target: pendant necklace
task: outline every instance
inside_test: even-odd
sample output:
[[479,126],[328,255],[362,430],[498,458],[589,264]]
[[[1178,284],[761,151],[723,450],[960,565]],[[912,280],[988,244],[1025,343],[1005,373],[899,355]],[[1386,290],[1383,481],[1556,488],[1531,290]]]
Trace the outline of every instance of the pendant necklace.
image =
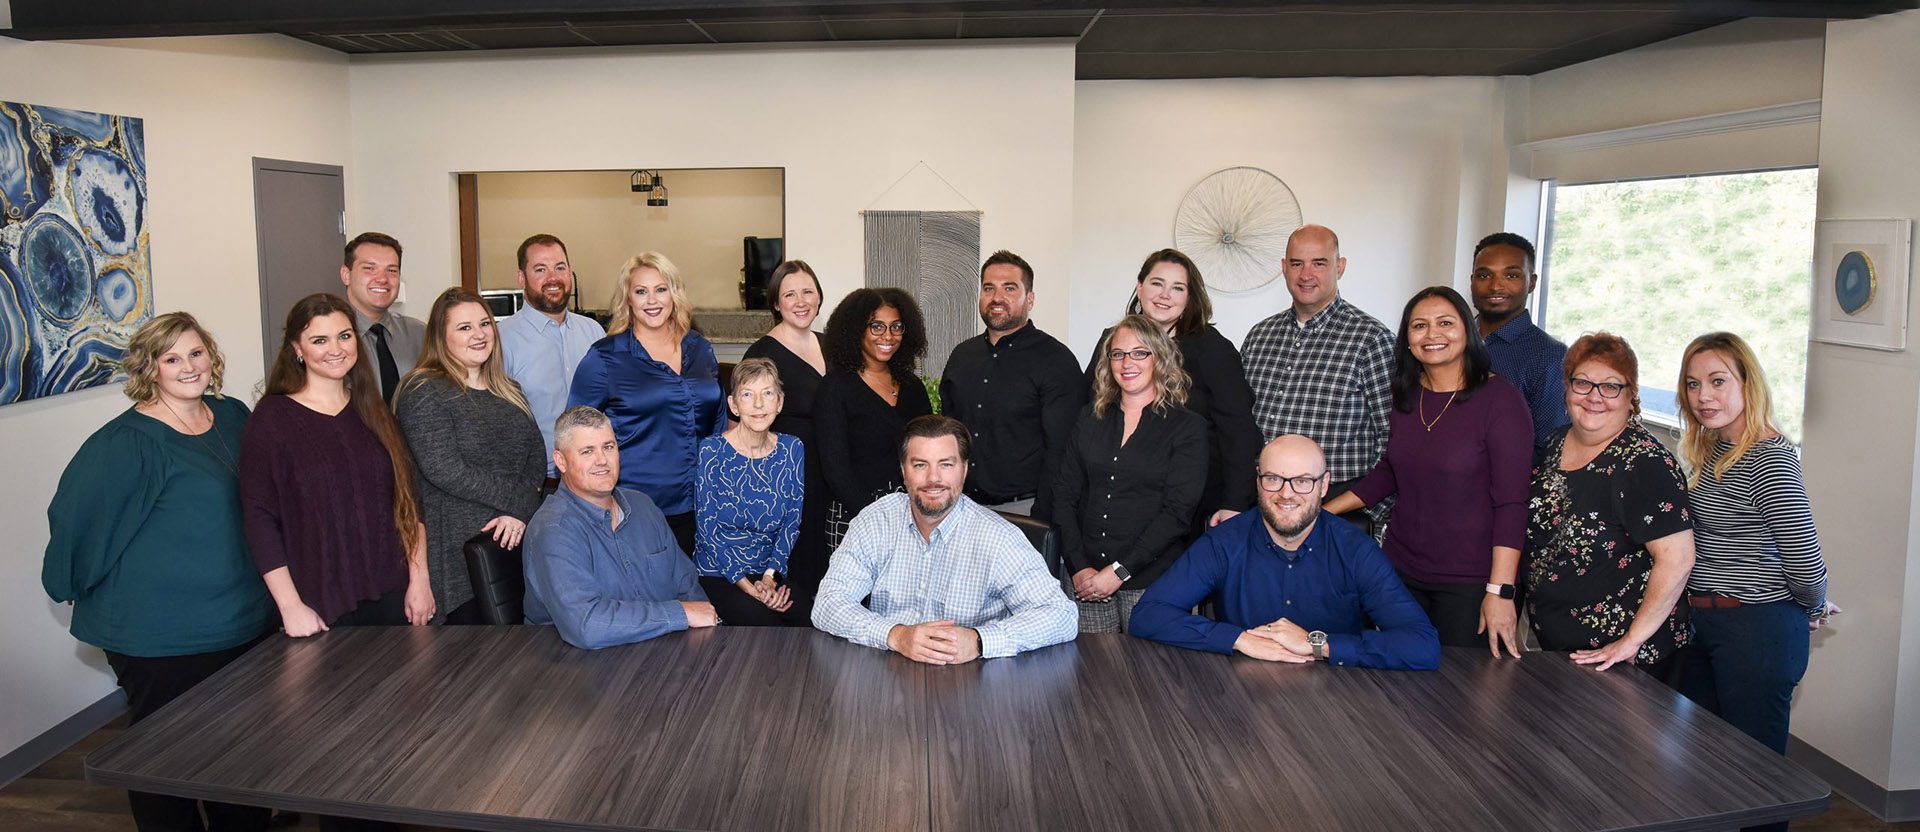
[[1427,432],[1431,432],[1453,403],[1458,394],[1458,390],[1451,393],[1442,409],[1431,422],[1427,421],[1424,416],[1424,400],[1426,391],[1422,390],[1418,403],[1419,413],[1419,418]]

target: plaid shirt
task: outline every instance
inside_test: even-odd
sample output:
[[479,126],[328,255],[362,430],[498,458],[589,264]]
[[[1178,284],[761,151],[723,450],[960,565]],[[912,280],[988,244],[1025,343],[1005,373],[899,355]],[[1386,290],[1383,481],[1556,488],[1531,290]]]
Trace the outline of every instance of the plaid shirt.
[[946,619],[979,632],[982,658],[1004,657],[1074,639],[1078,626],[1078,610],[1023,533],[1004,519],[964,495],[935,528],[930,541],[922,538],[913,520],[908,494],[895,492],[875,500],[855,517],[818,591],[811,619],[818,629],[876,649],[888,649],[887,637],[893,627]]
[[1300,323],[1291,307],[1262,321],[1250,331],[1241,350],[1246,376],[1254,395],[1254,416],[1266,442],[1285,434],[1302,434],[1314,440],[1325,453],[1331,482],[1355,479],[1369,473],[1384,452],[1388,437],[1388,416],[1392,407],[1390,381],[1394,360],[1394,334],[1380,322],[1338,297],[1310,321]]

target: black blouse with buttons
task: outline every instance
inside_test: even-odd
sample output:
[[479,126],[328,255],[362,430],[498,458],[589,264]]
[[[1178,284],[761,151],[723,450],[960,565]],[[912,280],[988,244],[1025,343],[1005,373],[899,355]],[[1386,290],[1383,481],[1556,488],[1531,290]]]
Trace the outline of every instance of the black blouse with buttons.
[[1104,416],[1095,416],[1091,405],[1083,407],[1074,425],[1054,485],[1054,522],[1060,530],[1063,555],[1071,573],[1088,568],[1101,569],[1117,561],[1133,576],[1122,587],[1131,590],[1144,589],[1183,553],[1191,541],[1191,524],[1208,475],[1208,443],[1206,418],[1184,408],[1145,409],[1131,437],[1123,445],[1124,417],[1116,403]]

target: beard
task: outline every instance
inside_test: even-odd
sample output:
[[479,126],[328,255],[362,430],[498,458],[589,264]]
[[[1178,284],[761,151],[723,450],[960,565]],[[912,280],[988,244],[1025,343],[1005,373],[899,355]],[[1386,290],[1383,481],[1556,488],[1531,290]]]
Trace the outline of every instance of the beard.
[[526,303],[538,311],[547,314],[559,314],[567,310],[570,295],[563,295],[557,303],[550,303],[546,298],[544,291],[525,294]]
[[948,491],[948,498],[942,503],[937,505],[931,505],[923,501],[918,494],[912,496],[913,507],[920,515],[930,520],[937,520],[941,518],[953,508],[956,503],[956,499],[952,491]]
[[1258,503],[1263,518],[1269,527],[1280,536],[1289,538],[1299,535],[1309,528],[1317,518],[1321,504],[1319,500],[1313,500],[1310,505],[1303,504],[1296,520],[1292,522],[1284,522],[1278,509],[1264,499]]
[[997,322],[989,312],[982,311],[980,315],[982,322],[989,330],[997,332],[1009,332],[1018,329],[1026,324],[1028,317],[1010,306],[1002,319]]

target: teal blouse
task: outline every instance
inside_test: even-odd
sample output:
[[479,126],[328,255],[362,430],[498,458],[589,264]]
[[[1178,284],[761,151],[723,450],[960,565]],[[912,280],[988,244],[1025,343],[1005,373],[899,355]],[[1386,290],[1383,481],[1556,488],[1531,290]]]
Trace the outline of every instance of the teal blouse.
[[175,656],[215,651],[240,645],[269,630],[277,612],[249,554],[241,525],[237,467],[248,408],[233,398],[205,398],[214,418],[213,429],[200,436],[182,434],[161,422],[130,408],[89,437],[65,470],[48,511],[50,535],[43,566],[42,582],[51,599],[74,604],[71,631],[78,640],[120,654],[145,657]]

